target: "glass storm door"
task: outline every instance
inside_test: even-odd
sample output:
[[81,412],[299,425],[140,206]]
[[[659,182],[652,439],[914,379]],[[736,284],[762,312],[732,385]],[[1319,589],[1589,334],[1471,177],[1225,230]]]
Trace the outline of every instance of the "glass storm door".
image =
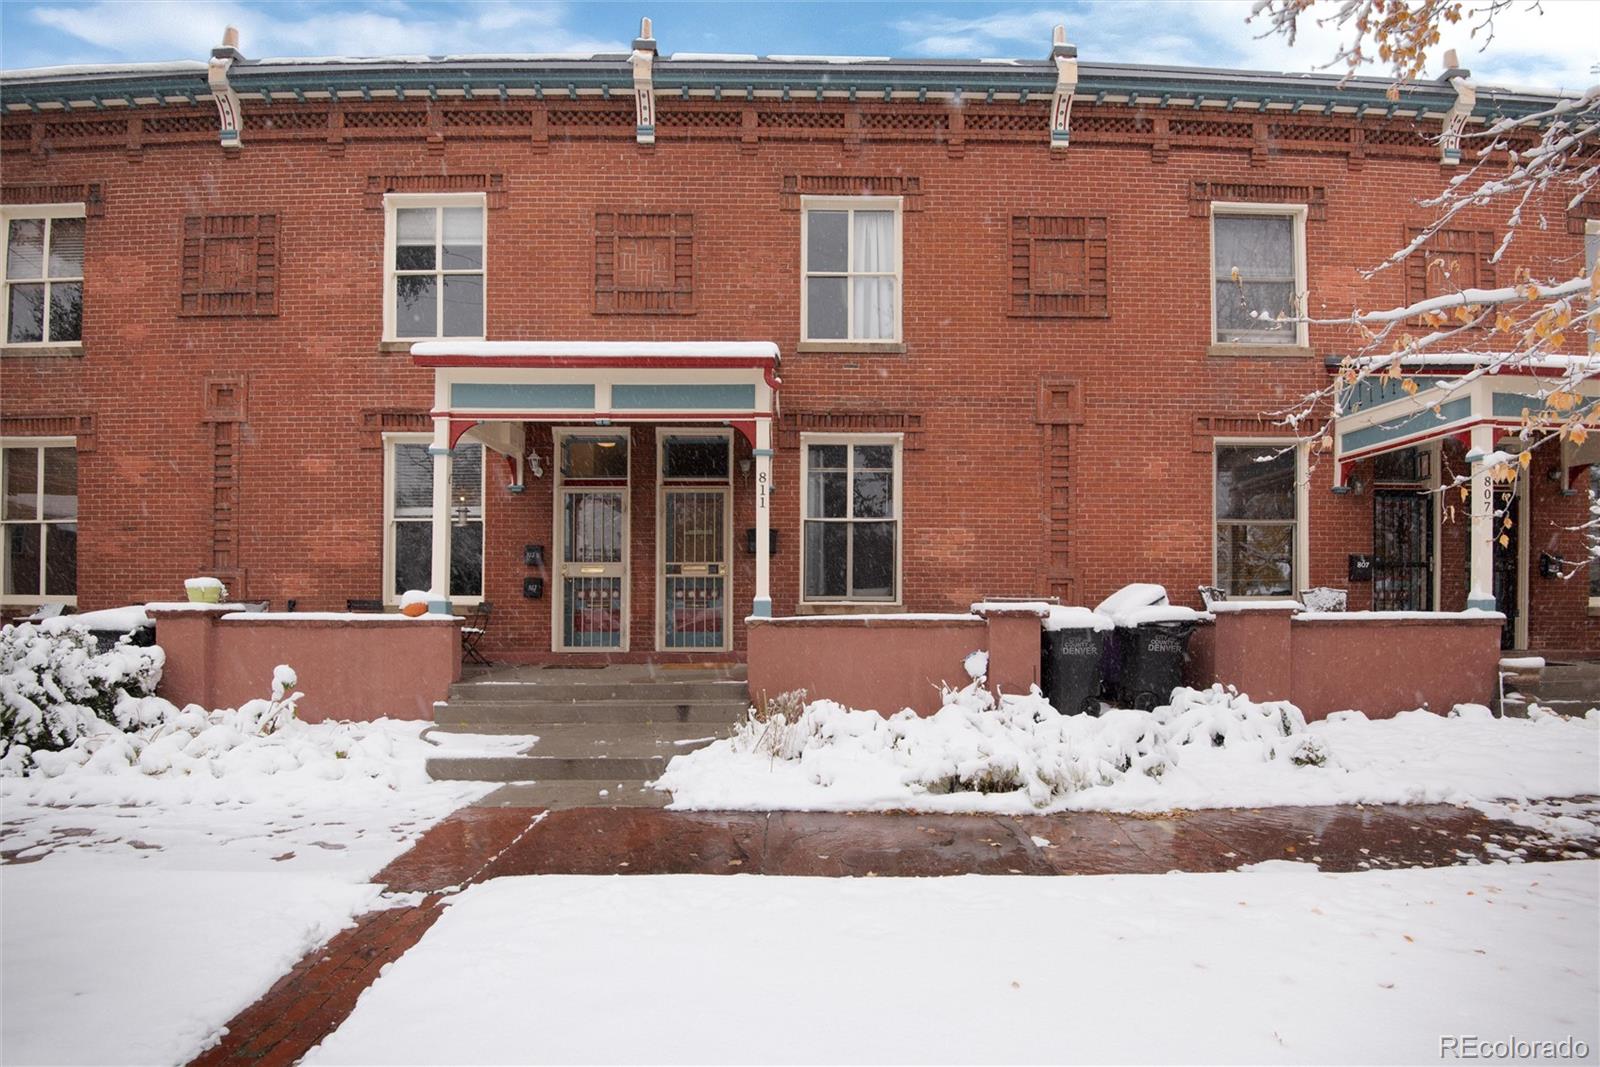
[[658,434],[659,586],[661,599],[658,647],[664,650],[728,649],[731,486],[731,434],[725,430],[685,429]]
[[561,438],[561,462],[557,512],[561,550],[557,618],[560,649],[572,651],[606,651],[626,649],[627,535],[628,452],[626,435],[574,435]]
[[726,646],[727,540],[726,533],[727,489],[688,489],[668,488],[664,490],[663,588],[664,592],[663,644],[668,649],[720,649]]

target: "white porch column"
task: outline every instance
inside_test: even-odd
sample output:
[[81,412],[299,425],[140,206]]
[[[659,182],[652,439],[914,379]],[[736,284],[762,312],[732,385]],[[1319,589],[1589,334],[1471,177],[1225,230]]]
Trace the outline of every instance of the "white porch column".
[[756,432],[754,453],[756,486],[756,566],[755,589],[752,616],[766,618],[772,615],[770,588],[770,514],[772,479],[772,461],[773,455],[771,418],[756,419]]
[[450,427],[448,419],[434,419],[434,438],[428,450],[433,458],[431,567],[429,613],[448,614],[452,611],[449,600],[450,585],[452,478],[452,459],[450,449]]
[[1494,493],[1490,465],[1482,459],[1494,451],[1494,428],[1487,426],[1476,426],[1471,431],[1471,454],[1475,457],[1471,465],[1469,567],[1470,586],[1467,597],[1467,607],[1494,611],[1496,607],[1493,592],[1493,548],[1497,525],[1494,515]]

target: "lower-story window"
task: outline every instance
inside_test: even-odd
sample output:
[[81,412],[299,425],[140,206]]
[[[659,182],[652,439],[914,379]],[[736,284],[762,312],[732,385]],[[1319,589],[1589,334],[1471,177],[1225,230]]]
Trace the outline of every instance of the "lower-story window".
[[[433,456],[429,453],[430,438],[426,436],[390,436],[386,453],[385,601],[393,602],[408,590],[430,590],[432,583]],[[484,528],[483,497],[483,446],[471,443],[459,445],[452,454],[450,599],[470,601],[481,599],[483,588]]]
[[16,604],[75,603],[77,590],[77,452],[72,439],[16,439],[0,443],[0,573],[0,602]]
[[894,602],[899,599],[900,543],[900,440],[894,437],[872,436],[825,437],[806,435],[803,439],[803,599],[810,601],[871,601]]
[[1215,451],[1214,507],[1215,519],[1215,584],[1231,596],[1292,596],[1301,587],[1298,552],[1301,517],[1301,483],[1297,448],[1291,444],[1217,444]]

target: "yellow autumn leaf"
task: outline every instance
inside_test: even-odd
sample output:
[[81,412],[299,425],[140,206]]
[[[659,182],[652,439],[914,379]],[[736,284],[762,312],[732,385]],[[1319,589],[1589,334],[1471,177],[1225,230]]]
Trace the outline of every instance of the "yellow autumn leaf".
[[1581,446],[1587,438],[1588,432],[1583,426],[1578,426],[1571,429],[1570,438],[1573,444]]
[[1494,330],[1497,332],[1510,332],[1514,326],[1513,320],[1506,313],[1502,312],[1497,314],[1495,321]]
[[1401,386],[1404,391],[1409,395],[1414,395],[1418,392],[1418,387],[1415,381],[1411,378],[1407,378],[1402,381]]
[[1509,537],[1503,534],[1497,539],[1502,548],[1509,547],[1510,541]]
[[1519,454],[1518,461],[1523,469],[1527,469],[1531,463],[1531,453],[1526,451]]

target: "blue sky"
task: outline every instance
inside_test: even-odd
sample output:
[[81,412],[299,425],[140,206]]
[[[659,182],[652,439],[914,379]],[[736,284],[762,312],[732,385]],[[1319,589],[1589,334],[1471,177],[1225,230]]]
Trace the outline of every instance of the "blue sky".
[[[1083,59],[1292,70],[1316,70],[1336,53],[1336,36],[1308,24],[1297,47],[1259,37],[1260,26],[1246,23],[1251,0],[1059,0],[1055,2],[673,2],[666,0],[572,3],[404,0],[202,0],[0,0],[0,67],[202,58],[229,22],[239,27],[246,56],[434,54],[473,52],[586,52],[624,49],[637,31],[640,15],[653,16],[662,51],[874,55],[905,57],[1041,57],[1047,53],[1051,25],[1064,22]],[[1501,16],[1493,42],[1482,51],[1464,29],[1447,41],[1481,80],[1579,89],[1600,79],[1600,4],[1589,0],[1545,0],[1538,7],[1520,2]]]

